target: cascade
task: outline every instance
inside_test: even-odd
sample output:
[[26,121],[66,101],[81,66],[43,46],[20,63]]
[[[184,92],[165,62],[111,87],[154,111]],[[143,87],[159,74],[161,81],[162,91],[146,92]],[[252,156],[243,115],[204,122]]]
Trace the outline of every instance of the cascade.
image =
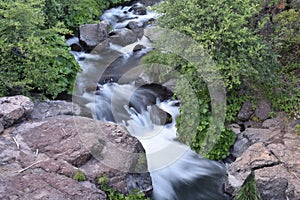
[[[142,77],[140,72],[122,80],[122,76],[139,64],[140,58],[151,50],[151,43],[145,36],[134,43],[123,47],[111,42],[109,44],[108,50],[114,54],[109,56],[109,52],[105,55],[89,54],[82,52],[73,52],[76,59],[82,68],[82,72],[78,75],[76,82],[76,91],[75,98],[92,111],[94,118],[99,120],[122,124],[126,127],[130,134],[138,138],[142,144],[146,152],[148,167],[152,180],[153,186],[153,190],[151,199],[158,200],[218,200],[226,199],[222,191],[222,185],[226,172],[225,167],[218,162],[203,158],[193,151],[186,145],[181,143],[177,140],[176,127],[176,118],[179,114],[180,100],[171,100],[172,92],[167,88],[152,83],[137,84],[137,79]],[[147,11],[147,14],[143,15],[135,14],[130,11],[130,6],[111,8],[103,13],[101,19],[109,22],[115,30],[125,28],[128,23],[133,21],[142,24],[153,18],[158,17],[156,13]],[[132,51],[136,44],[141,44],[147,48],[136,52]],[[79,42],[75,38],[68,43]],[[140,3],[134,6],[142,6]]]

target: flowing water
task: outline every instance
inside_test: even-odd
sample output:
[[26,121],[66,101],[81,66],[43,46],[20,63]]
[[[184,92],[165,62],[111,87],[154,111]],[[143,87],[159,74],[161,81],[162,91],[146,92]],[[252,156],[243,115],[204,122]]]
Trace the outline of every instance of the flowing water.
[[[92,111],[93,117],[100,120],[123,124],[133,136],[137,137],[142,144],[146,152],[148,167],[152,180],[153,186],[152,199],[157,200],[218,200],[226,199],[222,191],[222,185],[224,177],[226,173],[225,168],[222,164],[202,158],[187,146],[177,141],[176,132],[176,118],[179,114],[179,109],[180,101],[176,100],[169,100],[173,92],[157,84],[147,84],[137,85],[135,81],[143,72],[139,72],[121,81],[119,81],[126,72],[138,65],[141,57],[151,49],[151,43],[144,37],[134,44],[126,47],[120,47],[117,45],[110,43],[106,53],[98,55],[79,53],[74,54],[83,70],[82,74],[78,74],[75,98]],[[102,19],[110,22],[115,29],[123,28],[127,25],[129,21],[135,21],[139,23],[143,23],[156,16],[153,12],[142,16],[136,15],[130,12],[130,7],[120,7],[107,10],[100,19]],[[139,43],[147,47],[145,50],[133,53],[132,48]]]

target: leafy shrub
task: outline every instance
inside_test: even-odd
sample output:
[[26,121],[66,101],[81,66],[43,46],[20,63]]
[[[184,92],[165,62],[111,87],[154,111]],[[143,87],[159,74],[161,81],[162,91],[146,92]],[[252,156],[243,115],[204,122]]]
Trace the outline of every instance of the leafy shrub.
[[66,0],[7,0],[0,2],[0,29],[1,33],[0,38],[0,96],[16,94],[23,94],[27,95],[31,92],[39,93],[43,96],[54,98],[59,94],[66,91],[72,91],[72,87],[77,73],[80,68],[73,57],[69,52],[70,48],[65,42],[64,35],[73,33],[69,29],[75,30],[78,25],[91,22],[102,13],[100,12],[109,6],[119,3],[125,2],[127,0]]
[[262,38],[247,27],[250,18],[260,10],[260,0],[253,1],[249,0],[245,1],[221,0],[222,1],[204,0],[205,1],[189,0],[182,1],[176,0],[166,0],[156,9],[160,12],[164,13],[159,20],[160,24],[164,27],[176,30],[191,36],[207,51],[215,62],[217,67],[222,73],[226,85],[229,90],[238,87],[244,82],[255,85],[270,85],[272,81],[272,75],[278,66],[275,54],[271,50],[267,44],[263,42]]
[[23,93],[28,94],[29,91],[34,91],[54,97],[72,86],[72,82],[79,68],[73,57],[69,52],[69,48],[66,43],[62,35],[68,33],[68,30],[64,28],[58,22],[57,26],[46,29],[42,29],[46,18],[42,10],[44,4],[44,0],[18,0],[16,1],[10,1],[0,2],[0,29],[1,33],[0,40],[0,64],[1,68],[0,75],[0,88],[3,88],[0,95],[6,95],[12,92]]
[[[280,55],[280,62],[285,66],[279,71],[282,77],[282,81],[278,86],[278,96],[277,100],[274,104],[277,108],[299,118],[300,116],[300,92],[298,87],[299,83],[300,57],[300,13],[299,9],[297,10],[292,9],[285,11],[278,14],[273,18],[274,24],[274,32],[271,36],[273,41],[273,47]],[[296,75],[298,71],[298,76]]]

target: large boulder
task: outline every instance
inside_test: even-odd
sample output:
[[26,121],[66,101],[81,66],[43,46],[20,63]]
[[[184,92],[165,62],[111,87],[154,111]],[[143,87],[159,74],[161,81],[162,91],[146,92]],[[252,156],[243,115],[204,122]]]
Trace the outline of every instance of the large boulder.
[[133,31],[127,28],[122,28],[124,29],[118,29],[114,31],[110,37],[111,42],[118,45],[122,46],[126,46],[133,43],[137,41],[138,37],[138,35]]
[[[147,171],[146,159],[140,159],[145,157],[144,150],[139,141],[128,133],[123,127],[113,124],[109,124],[83,117],[75,116],[57,116],[40,121],[23,123],[11,130],[11,132],[3,134],[0,138],[0,199],[76,199],[107,199],[105,193],[97,186],[97,179],[103,176],[108,176],[110,180],[109,184],[117,190],[123,193],[127,193],[134,189],[148,192],[152,190],[150,174]],[[86,181],[80,182],[73,180],[73,177],[79,169],[86,175]]]
[[2,126],[0,124],[0,130],[2,129],[1,126],[5,128],[9,127],[15,123],[20,121],[30,114],[33,111],[34,105],[30,98],[21,95],[17,95],[19,96],[5,97],[0,98],[0,123]]
[[100,43],[108,38],[109,34],[109,28],[110,26],[107,22],[103,21],[99,22],[101,23],[95,24],[89,24],[81,25],[79,28],[79,35],[80,35],[79,39],[79,43],[83,46],[85,50],[89,52],[91,50],[95,47]]

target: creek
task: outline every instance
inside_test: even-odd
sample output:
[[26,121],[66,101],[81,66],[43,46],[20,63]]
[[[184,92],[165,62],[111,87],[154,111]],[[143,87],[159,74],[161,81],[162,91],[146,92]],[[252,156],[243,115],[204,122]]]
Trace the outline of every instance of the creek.
[[[223,182],[226,174],[226,170],[223,164],[203,158],[193,151],[186,145],[181,143],[177,140],[176,127],[176,118],[179,114],[180,101],[171,99],[173,93],[170,88],[166,88],[160,84],[152,83],[144,75],[143,70],[140,66],[141,57],[152,50],[151,42],[145,36],[141,36],[135,43],[124,46],[119,45],[110,41],[105,50],[98,53],[72,52],[83,70],[76,79],[76,91],[73,98],[74,101],[82,105],[91,112],[93,117],[98,120],[106,121],[116,123],[123,124],[131,134],[139,139],[143,146],[146,152],[148,167],[152,180],[153,188],[151,199],[158,200],[218,200],[227,199],[223,192]],[[125,6],[110,9],[103,13],[101,19],[109,22],[113,28],[113,31],[124,29],[130,21],[139,24],[144,24],[157,17],[156,13],[147,11],[147,13],[142,15],[133,12],[131,6]],[[133,51],[134,47],[139,44],[145,48],[137,51]],[[78,42],[76,38],[68,40],[69,45]],[[136,4],[135,7],[142,7],[142,4]]]

